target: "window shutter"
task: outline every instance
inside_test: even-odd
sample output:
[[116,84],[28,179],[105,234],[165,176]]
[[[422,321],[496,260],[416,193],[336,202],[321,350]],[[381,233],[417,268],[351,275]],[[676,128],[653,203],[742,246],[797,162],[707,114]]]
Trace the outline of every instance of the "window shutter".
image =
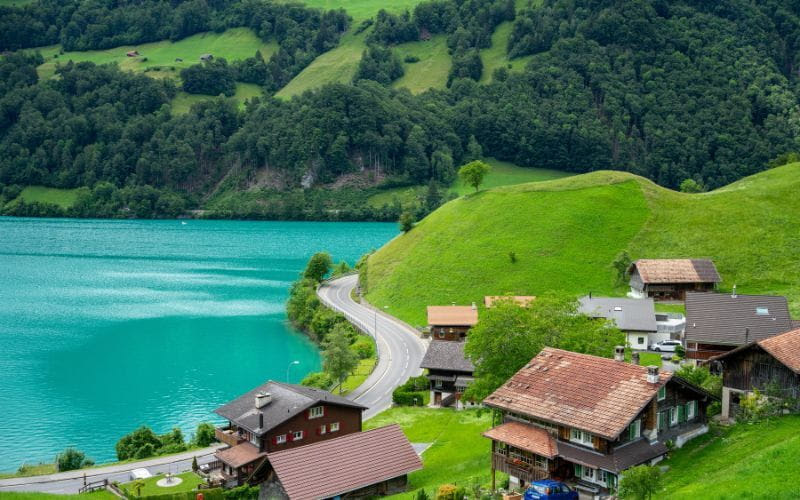
[[686,418],[686,409],[684,405],[680,405],[678,408],[678,422],[680,423],[685,422]]
[[294,440],[294,436],[293,431],[288,431],[287,436],[287,442],[291,442]]
[[278,438],[277,435],[274,435],[271,440],[273,445],[274,444],[277,445]]
[[579,478],[582,477],[582,466],[578,464],[575,464],[575,476]]

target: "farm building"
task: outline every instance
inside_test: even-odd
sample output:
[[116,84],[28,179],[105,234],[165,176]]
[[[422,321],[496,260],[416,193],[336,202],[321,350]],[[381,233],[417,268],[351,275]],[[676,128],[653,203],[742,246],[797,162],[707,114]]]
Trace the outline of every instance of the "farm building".
[[630,295],[635,298],[651,297],[657,300],[683,300],[687,291],[713,291],[721,280],[713,262],[708,259],[640,259],[631,264],[628,270],[630,277]]
[[431,335],[435,339],[461,341],[465,340],[468,330],[478,323],[478,310],[474,303],[470,306],[427,306],[427,319]]

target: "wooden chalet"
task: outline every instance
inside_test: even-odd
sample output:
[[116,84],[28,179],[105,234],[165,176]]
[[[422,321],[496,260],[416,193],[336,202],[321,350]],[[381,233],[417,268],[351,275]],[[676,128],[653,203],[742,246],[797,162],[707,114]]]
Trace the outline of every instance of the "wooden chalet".
[[433,340],[429,345],[420,367],[428,370],[427,377],[429,381],[431,394],[430,401],[432,406],[439,407],[455,406],[459,410],[473,405],[472,401],[464,401],[462,397],[464,390],[473,380],[474,367],[470,360],[466,358],[464,351],[465,342],[454,342],[442,340]]
[[681,446],[690,439],[707,432],[706,407],[715,397],[668,372],[661,372],[654,366],[645,367],[623,362],[624,349],[619,346],[614,360],[547,347],[483,402],[495,410],[495,426],[483,435],[492,440],[492,476],[499,470],[510,475],[512,485],[524,486],[533,481],[549,478],[565,481],[588,493],[598,494],[616,490],[619,474],[635,465],[656,463],[668,452],[666,440]]
[[717,356],[741,346],[789,331],[793,328],[786,298],[779,296],[755,295],[742,295],[735,292],[731,294],[705,293],[687,293],[685,302],[686,308],[686,316],[685,341],[687,358],[697,362]]
[[271,469],[267,457],[269,453],[295,448],[348,434],[360,432],[362,428],[362,411],[367,408],[347,399],[319,389],[270,381],[216,409],[215,413],[229,421],[226,427],[216,429],[216,439],[229,446],[216,452],[216,460],[212,464],[212,476],[218,476],[227,486],[235,486],[247,483],[254,484],[263,481]]
[[712,368],[723,371],[722,415],[724,419],[734,418],[738,414],[740,398],[756,390],[768,397],[780,398],[788,402],[790,409],[797,411],[800,400],[800,328],[785,333],[747,344],[709,360]]
[[478,323],[478,310],[474,303],[470,306],[427,306],[427,319],[431,335],[434,340],[464,341],[468,331]]
[[630,277],[630,295],[635,298],[642,298],[651,297],[657,300],[683,300],[687,291],[713,291],[721,279],[712,260],[706,259],[640,259],[631,264],[628,270]]
[[422,469],[421,460],[399,426],[395,424],[363,432],[348,435],[289,450],[269,453],[268,458],[272,468],[268,479],[262,488],[262,497],[273,499],[312,500],[331,498],[359,499],[404,492],[407,485],[407,474]]

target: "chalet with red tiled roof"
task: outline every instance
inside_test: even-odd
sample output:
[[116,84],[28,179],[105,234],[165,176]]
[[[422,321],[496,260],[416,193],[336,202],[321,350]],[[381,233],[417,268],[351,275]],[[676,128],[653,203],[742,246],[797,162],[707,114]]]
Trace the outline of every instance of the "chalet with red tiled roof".
[[485,400],[484,404],[501,412],[502,423],[483,434],[492,440],[492,472],[499,470],[510,475],[512,483],[521,485],[544,478],[554,478],[577,483],[580,488],[594,492],[616,489],[618,475],[626,469],[639,464],[657,462],[667,453],[666,440],[673,440],[678,447],[688,440],[707,431],[706,406],[715,397],[668,372],[660,372],[656,366],[645,367],[623,362],[624,349],[618,348],[614,360],[551,348],[546,348]]
[[629,268],[631,295],[635,298],[642,298],[651,297],[657,300],[683,300],[686,291],[713,291],[721,279],[712,260],[706,259],[640,259],[632,263]]
[[726,419],[733,417],[738,413],[740,398],[756,390],[772,397],[777,397],[789,401],[800,401],[800,328],[781,334],[753,342],[708,360],[713,369],[723,371],[722,417]]

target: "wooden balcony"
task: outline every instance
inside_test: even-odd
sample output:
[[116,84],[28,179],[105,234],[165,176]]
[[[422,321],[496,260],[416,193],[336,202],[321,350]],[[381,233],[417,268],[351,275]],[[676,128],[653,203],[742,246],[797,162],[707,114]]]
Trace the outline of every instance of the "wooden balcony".
[[495,452],[492,457],[492,466],[497,470],[516,477],[527,482],[531,482],[549,478],[551,473],[545,468],[537,467],[536,465],[522,461],[517,459],[511,458],[504,454]]
[[245,441],[245,439],[241,438],[235,431],[229,428],[215,428],[215,437],[218,441],[229,445],[230,446],[235,446]]

